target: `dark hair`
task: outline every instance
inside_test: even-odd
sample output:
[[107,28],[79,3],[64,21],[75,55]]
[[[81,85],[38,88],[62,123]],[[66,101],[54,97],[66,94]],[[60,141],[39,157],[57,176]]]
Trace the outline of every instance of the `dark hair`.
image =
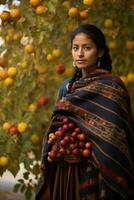
[[[96,45],[98,50],[103,50],[104,52],[100,60],[100,67],[98,68],[109,70],[107,71],[111,71],[112,69],[112,62],[111,58],[109,54],[109,49],[107,45],[106,44],[106,40],[104,35],[102,31],[94,25],[90,24],[84,24],[75,29],[71,36],[71,44],[72,44],[74,39],[76,35],[80,33],[84,33],[89,36]],[[79,69],[76,66],[76,69],[74,75],[71,80],[69,86],[69,90],[70,90],[73,83],[76,79],[80,77],[81,73]]]

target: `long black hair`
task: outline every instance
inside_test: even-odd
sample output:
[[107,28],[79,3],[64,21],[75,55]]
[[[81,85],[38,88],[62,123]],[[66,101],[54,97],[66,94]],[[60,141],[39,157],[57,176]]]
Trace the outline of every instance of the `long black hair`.
[[[95,43],[98,50],[103,50],[104,52],[100,60],[100,64],[99,68],[107,70],[107,71],[111,71],[112,69],[112,61],[109,53],[109,49],[107,45],[106,46],[106,41],[105,37],[103,33],[99,28],[94,25],[90,24],[85,24],[80,26],[74,30],[71,36],[71,47],[73,42],[73,41],[76,35],[80,33],[84,33],[91,38],[91,40]],[[75,72],[69,84],[69,90],[70,90],[73,83],[76,80],[81,76],[81,71],[76,67]]]

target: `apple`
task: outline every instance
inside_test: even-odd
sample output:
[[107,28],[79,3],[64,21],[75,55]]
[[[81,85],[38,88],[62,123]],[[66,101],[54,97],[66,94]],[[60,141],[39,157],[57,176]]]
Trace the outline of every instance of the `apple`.
[[18,134],[18,130],[16,126],[14,125],[10,127],[12,128],[9,129],[9,133],[12,135],[14,135]]
[[67,141],[63,139],[63,140],[60,141],[60,144],[63,146],[65,146],[67,142]]
[[65,155],[66,151],[63,147],[61,148],[60,148],[59,152],[63,155]]
[[55,143],[52,147],[52,151],[53,150],[57,152],[58,151],[58,147]]
[[80,148],[84,148],[85,147],[85,143],[82,141],[81,140],[78,144],[78,145]]
[[75,124],[72,122],[71,121],[68,125],[70,129],[74,129],[75,128]]
[[53,144],[54,141],[51,137],[48,141],[48,144]]
[[49,153],[49,155],[51,158],[55,158],[56,156],[57,151],[56,153],[56,151],[52,149]]
[[63,131],[63,129],[64,128],[60,127],[59,126],[58,131]]
[[38,105],[41,106],[46,105],[48,103],[48,99],[44,96],[41,96],[38,100]]
[[76,127],[74,131],[78,133],[80,133],[80,128]]
[[72,132],[72,136],[73,138],[77,138],[78,133],[76,132]]
[[78,155],[80,154],[80,150],[77,148],[76,148],[72,150],[72,154],[77,155]]
[[69,129],[69,128],[68,124],[64,124],[62,128],[63,128],[64,131],[68,131]]
[[62,137],[63,135],[63,131],[56,131],[55,134],[57,137]]
[[65,69],[65,68],[64,64],[60,64],[55,66],[55,71],[59,74],[60,74],[64,73]]
[[85,134],[81,133],[82,134],[78,134],[77,137],[80,141],[85,141],[86,137]]
[[84,149],[82,152],[82,155],[85,157],[89,157],[91,153],[92,152],[88,149]]
[[70,137],[69,136],[65,136],[64,139],[67,143],[68,142],[70,141]]
[[65,117],[65,119],[64,117],[62,121],[63,123],[64,124],[69,124],[70,121],[69,118]]
[[88,141],[85,145],[85,147],[88,148],[86,149],[91,148],[92,144],[89,142]]
[[76,141],[77,140],[73,137],[70,137],[70,143],[75,143]]
[[47,159],[49,162],[52,162],[52,160],[49,155]]

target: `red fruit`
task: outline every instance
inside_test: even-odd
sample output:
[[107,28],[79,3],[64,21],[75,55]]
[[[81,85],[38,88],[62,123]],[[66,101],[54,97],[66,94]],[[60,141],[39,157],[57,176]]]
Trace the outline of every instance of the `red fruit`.
[[65,146],[67,142],[66,143],[66,139],[65,141],[64,139],[60,141],[60,144],[63,146]]
[[76,148],[72,150],[72,154],[77,155],[78,155],[80,154],[80,150],[77,148]]
[[74,131],[78,133],[80,133],[80,128],[77,127],[77,129],[76,127]]
[[38,100],[38,105],[41,106],[46,105],[48,103],[48,99],[44,96],[41,96]]
[[68,124],[70,122],[69,118],[65,117],[64,119],[63,117],[63,121],[62,119],[63,124]]
[[64,148],[60,148],[59,152],[63,155],[65,155],[66,151]]
[[16,135],[18,132],[18,130],[16,126],[12,126],[9,130],[9,133],[12,135]]
[[52,147],[52,151],[53,150],[57,152],[58,150],[58,146],[57,145],[53,145]]
[[68,124],[64,124],[63,126],[63,130],[66,131],[70,130],[69,129],[69,128]]
[[72,135],[73,138],[76,138],[78,134],[77,132],[73,132]]
[[68,142],[70,141],[70,137],[69,136],[65,136],[64,139],[67,143]]
[[75,124],[72,122],[71,121],[68,125],[70,129],[74,129],[75,128]]
[[73,137],[70,137],[70,143],[75,143],[76,141],[77,140]]
[[82,141],[81,140],[78,144],[78,145],[80,148],[84,148],[85,147],[85,143]]
[[69,147],[70,150],[73,150],[75,148],[75,144],[70,144]]
[[85,134],[81,133],[82,134],[78,134],[77,138],[81,141],[85,141],[86,137]]
[[91,148],[92,144],[89,142],[88,141],[85,145],[86,148]]
[[85,157],[89,157],[91,153],[92,152],[88,149],[84,149],[82,152],[82,155]]
[[52,145],[54,141],[51,137],[48,141],[49,142],[47,143]]
[[52,150],[49,152],[49,156],[52,158],[56,157],[56,151],[54,150]]
[[55,134],[57,137],[62,137],[63,135],[63,131],[56,131]]
[[58,131],[63,131],[62,127],[60,127],[59,126]]
[[55,66],[55,71],[59,74],[60,74],[64,73],[65,69],[64,64],[60,64]]

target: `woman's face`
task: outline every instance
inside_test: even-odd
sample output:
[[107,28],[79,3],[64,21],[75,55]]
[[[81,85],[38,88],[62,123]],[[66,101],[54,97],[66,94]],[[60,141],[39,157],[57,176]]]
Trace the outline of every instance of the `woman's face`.
[[72,45],[72,54],[75,65],[80,69],[85,69],[89,68],[89,71],[91,68],[91,70],[97,67],[97,64],[98,58],[100,55],[97,48],[95,43],[89,38],[89,36],[84,33],[78,33],[73,40]]

